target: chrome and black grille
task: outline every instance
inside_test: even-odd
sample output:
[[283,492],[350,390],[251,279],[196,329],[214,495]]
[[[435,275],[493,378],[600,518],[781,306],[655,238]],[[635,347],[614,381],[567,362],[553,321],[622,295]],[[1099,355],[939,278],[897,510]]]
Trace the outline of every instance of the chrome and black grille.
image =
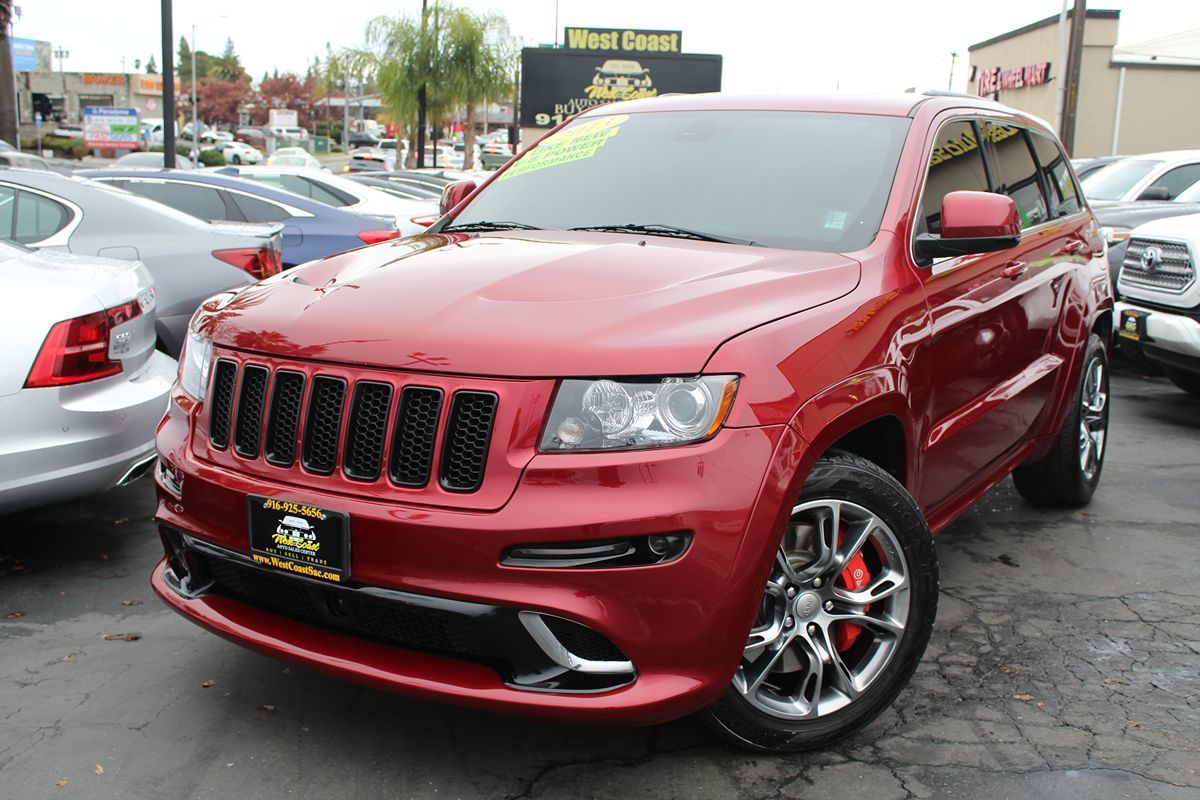
[[1154,239],[1134,237],[1129,242],[1121,269],[1121,279],[1126,283],[1178,294],[1188,288],[1195,279],[1195,264],[1185,244]]
[[214,448],[224,450],[232,443],[234,452],[243,459],[259,459],[278,467],[292,467],[298,459],[305,471],[320,475],[333,475],[339,468],[348,479],[371,483],[384,477],[399,487],[420,488],[428,485],[436,467],[439,485],[445,490],[462,493],[476,492],[482,485],[498,404],[496,393],[463,389],[449,394],[436,387],[396,384],[381,379],[350,381],[338,376],[282,368],[274,371],[257,364],[242,365],[222,357],[215,366],[209,424],[209,440]]

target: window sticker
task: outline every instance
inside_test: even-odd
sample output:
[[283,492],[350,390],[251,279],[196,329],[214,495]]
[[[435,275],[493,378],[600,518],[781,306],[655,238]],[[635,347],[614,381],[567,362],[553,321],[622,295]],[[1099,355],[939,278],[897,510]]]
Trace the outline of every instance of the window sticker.
[[619,132],[621,124],[629,118],[627,114],[600,118],[567,128],[543,140],[496,179],[501,181],[543,169],[590,158],[613,136]]
[[848,217],[848,212],[839,210],[828,210],[824,218],[824,229],[840,231],[845,229],[846,224]]

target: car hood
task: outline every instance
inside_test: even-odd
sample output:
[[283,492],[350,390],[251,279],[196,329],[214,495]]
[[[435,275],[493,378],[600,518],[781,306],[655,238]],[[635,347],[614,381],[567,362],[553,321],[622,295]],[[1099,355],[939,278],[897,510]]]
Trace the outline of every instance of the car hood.
[[1185,203],[1149,201],[1124,203],[1094,204],[1093,209],[1098,222],[1103,225],[1112,226],[1120,226],[1132,228],[1150,221],[1191,214],[1200,213],[1200,203]]
[[1133,235],[1144,236],[1193,237],[1200,235],[1200,213],[1192,213],[1194,214],[1154,220],[1140,225],[1134,229]]
[[431,234],[380,244],[312,263],[208,302],[199,324],[220,345],[278,355],[413,370],[516,377],[676,374],[698,373],[719,344],[751,328],[849,294],[859,281],[860,263],[840,254],[802,252],[686,240],[599,233],[525,232],[489,235]]

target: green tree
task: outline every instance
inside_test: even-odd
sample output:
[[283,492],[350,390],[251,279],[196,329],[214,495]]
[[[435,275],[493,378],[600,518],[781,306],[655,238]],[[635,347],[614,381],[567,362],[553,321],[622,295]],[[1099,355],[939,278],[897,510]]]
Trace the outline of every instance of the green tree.
[[447,14],[443,57],[445,61],[444,72],[446,87],[454,102],[465,106],[464,143],[464,166],[469,169],[473,159],[475,132],[475,110],[480,105],[511,90],[517,49],[504,17],[496,13],[480,14],[464,9],[451,9]]
[[147,62],[146,61],[145,72],[148,74],[157,74],[158,70],[155,59],[152,54]]
[[[239,82],[244,80],[249,81],[249,76],[241,64],[239,56],[235,52],[231,37],[227,39],[223,53],[219,58],[213,58],[208,70],[203,74],[209,77],[228,82]],[[201,62],[197,61],[198,68]]]

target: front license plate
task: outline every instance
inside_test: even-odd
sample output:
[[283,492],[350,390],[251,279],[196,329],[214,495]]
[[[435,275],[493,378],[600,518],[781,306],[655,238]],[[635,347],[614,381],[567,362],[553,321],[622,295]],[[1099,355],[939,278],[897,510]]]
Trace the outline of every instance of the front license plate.
[[349,573],[349,527],[348,514],[288,500],[250,495],[248,499],[248,515],[251,558],[258,564],[293,574],[336,583],[345,583]]
[[1127,309],[1122,311],[1118,335],[1132,341],[1140,341],[1146,337],[1146,321],[1148,314]]

